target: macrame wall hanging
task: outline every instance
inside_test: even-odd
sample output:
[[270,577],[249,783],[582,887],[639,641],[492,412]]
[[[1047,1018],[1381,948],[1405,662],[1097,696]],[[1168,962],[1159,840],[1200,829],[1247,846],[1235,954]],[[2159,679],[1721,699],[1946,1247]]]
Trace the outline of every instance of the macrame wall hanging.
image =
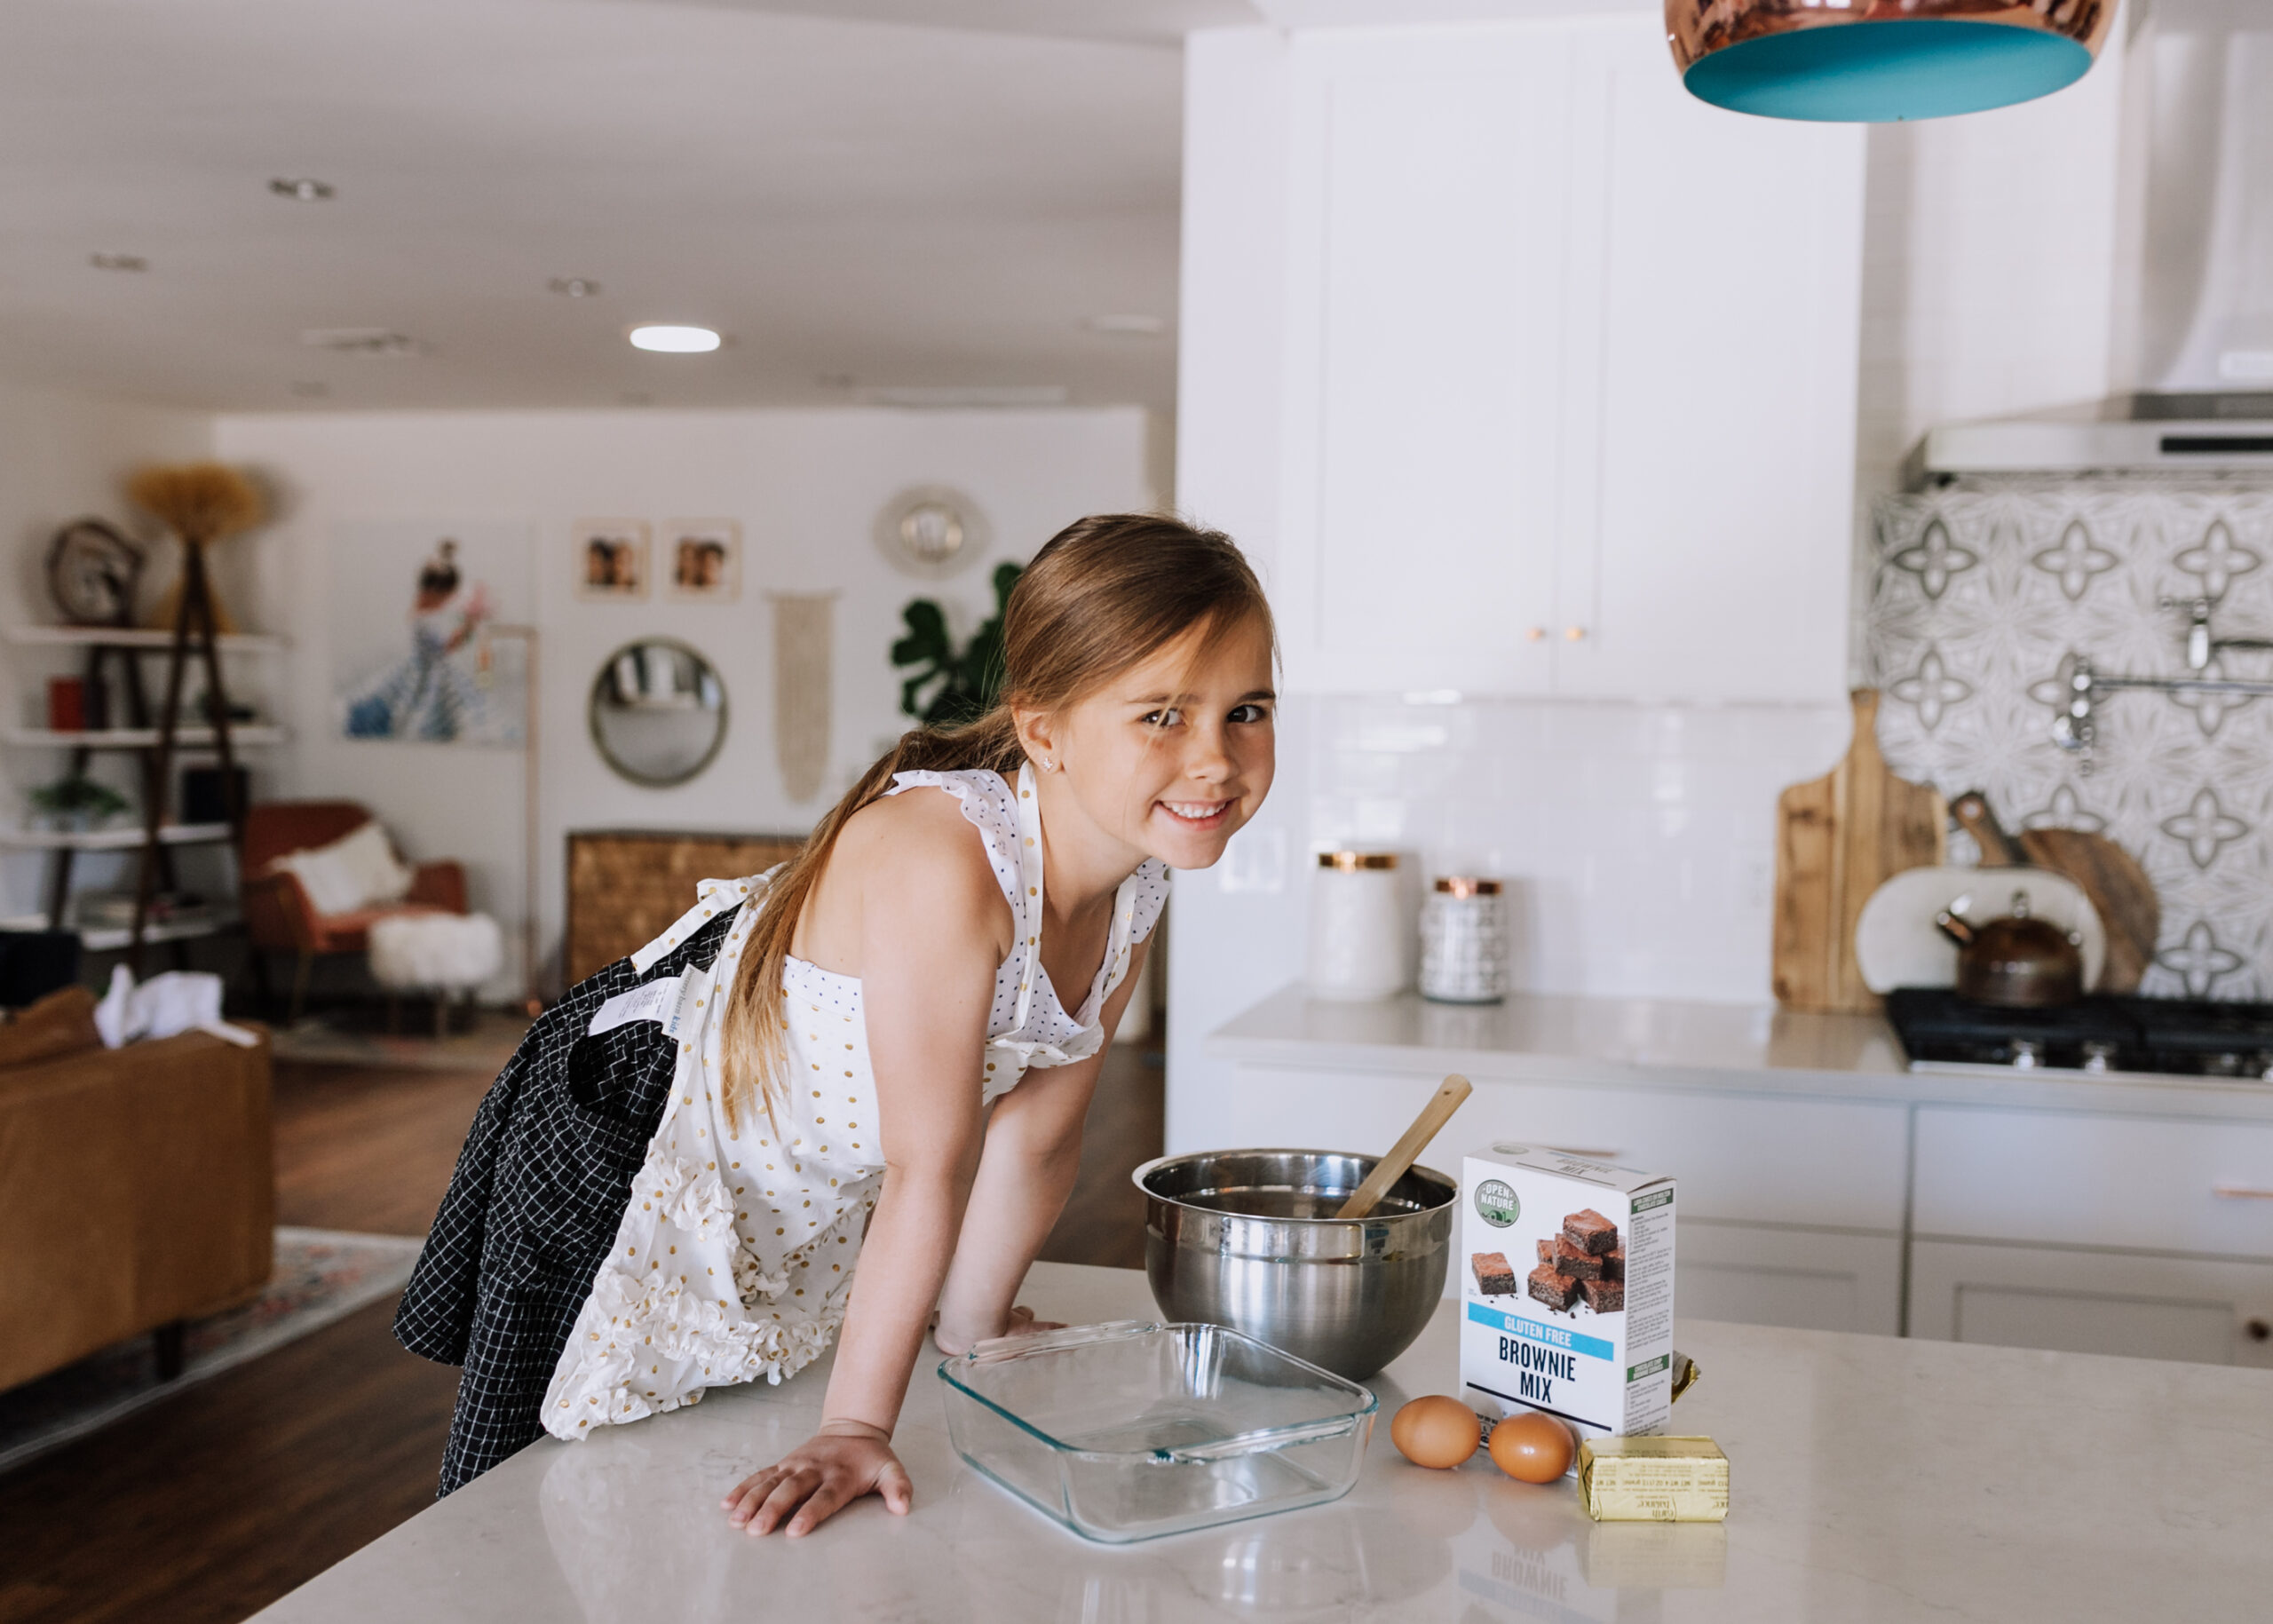
[[820,792],[828,768],[831,724],[831,679],[834,592],[808,595],[772,593],[774,622],[776,757],[785,789],[793,804],[812,800]]

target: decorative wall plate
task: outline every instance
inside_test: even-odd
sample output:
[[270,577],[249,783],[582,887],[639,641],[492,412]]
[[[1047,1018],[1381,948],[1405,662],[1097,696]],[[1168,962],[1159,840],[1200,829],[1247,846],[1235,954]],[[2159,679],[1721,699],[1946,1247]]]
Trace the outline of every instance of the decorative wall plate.
[[939,580],[959,572],[985,554],[991,538],[975,502],[962,493],[944,487],[916,487],[902,491],[883,508],[876,521],[875,538],[884,556],[901,572],[924,580]]

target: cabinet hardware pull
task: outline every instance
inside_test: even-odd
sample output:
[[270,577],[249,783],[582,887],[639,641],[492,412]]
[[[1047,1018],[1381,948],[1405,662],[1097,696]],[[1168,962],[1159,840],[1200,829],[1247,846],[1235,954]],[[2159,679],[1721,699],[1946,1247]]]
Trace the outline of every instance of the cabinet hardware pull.
[[1525,633],[1525,640],[1532,642],[1538,642],[1543,640],[1545,636],[1545,628],[1538,626],[1533,626],[1526,629]]
[[2220,1184],[2213,1185],[2213,1195],[2218,1199],[2233,1200],[2273,1200],[2273,1188],[2228,1184]]
[[1574,643],[1584,639],[1587,634],[1586,630],[1583,626],[1574,624],[1566,628],[1565,634],[1566,640]]

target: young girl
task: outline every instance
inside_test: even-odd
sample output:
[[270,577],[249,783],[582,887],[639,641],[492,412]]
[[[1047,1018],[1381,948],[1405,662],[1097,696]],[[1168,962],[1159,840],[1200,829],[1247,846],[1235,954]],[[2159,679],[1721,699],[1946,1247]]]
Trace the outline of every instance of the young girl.
[[1167,893],[1164,869],[1208,867],[1263,800],[1273,773],[1273,630],[1260,585],[1229,539],[1162,518],[1115,516],[1080,520],[1043,548],[1009,599],[1002,704],[967,727],[909,733],[820,824],[798,860],[764,877],[706,883],[698,907],[659,940],[581,986],[541,1019],[483,1105],[397,1323],[412,1350],[465,1366],[442,1483],[445,1493],[546,1430],[566,1438],[699,1399],[706,1387],[792,1375],[842,1335],[817,1436],[727,1496],[729,1520],[752,1533],[807,1533],[851,1500],[873,1492],[905,1513],[913,1491],[889,1441],[935,1309],[941,1352],[1034,1326],[1013,1296],[1071,1190],[1088,1101]]

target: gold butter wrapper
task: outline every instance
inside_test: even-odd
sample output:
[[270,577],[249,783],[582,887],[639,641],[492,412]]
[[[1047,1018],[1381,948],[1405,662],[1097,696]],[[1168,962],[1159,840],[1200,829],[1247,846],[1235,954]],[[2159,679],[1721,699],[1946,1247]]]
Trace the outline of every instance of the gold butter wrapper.
[[1580,1500],[1589,1517],[1598,1521],[1720,1522],[1725,1519],[1729,1503],[1729,1470],[1726,1456],[1710,1438],[1641,1436],[1583,1439],[1577,1462]]

